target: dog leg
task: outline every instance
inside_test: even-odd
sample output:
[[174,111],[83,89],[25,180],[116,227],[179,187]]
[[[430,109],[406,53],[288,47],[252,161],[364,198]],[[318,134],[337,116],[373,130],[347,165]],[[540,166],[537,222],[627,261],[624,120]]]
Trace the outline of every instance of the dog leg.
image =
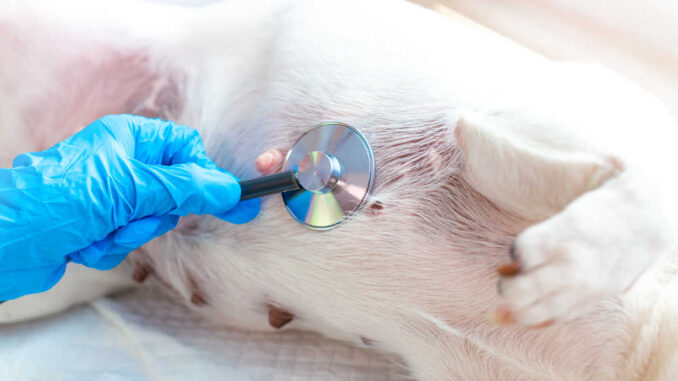
[[497,205],[527,219],[531,226],[518,235],[511,250],[511,264],[500,268],[499,292],[503,298],[495,316],[499,324],[516,323],[532,326],[559,320],[568,320],[583,314],[605,298],[618,295],[628,289],[653,263],[661,254],[670,250],[676,243],[673,217],[675,209],[667,189],[672,186],[655,173],[662,173],[587,146],[567,129],[560,129],[536,119],[530,119],[529,113],[508,111],[491,113],[465,113],[454,133],[465,157],[465,176],[474,188]]

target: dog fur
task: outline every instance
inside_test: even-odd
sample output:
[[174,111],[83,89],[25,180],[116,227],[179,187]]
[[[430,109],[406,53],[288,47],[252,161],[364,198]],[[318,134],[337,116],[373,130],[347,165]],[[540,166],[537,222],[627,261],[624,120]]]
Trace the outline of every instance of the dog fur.
[[[46,148],[104,114],[128,112],[169,119],[199,129],[209,154],[219,164],[244,179],[276,168],[283,155],[261,152],[289,149],[299,135],[320,121],[339,120],[359,128],[372,144],[377,164],[376,188],[364,209],[338,228],[322,233],[305,229],[292,221],[278,197],[266,197],[256,221],[237,227],[205,215],[183,218],[178,228],[132,254],[125,265],[105,274],[70,265],[64,280],[51,291],[1,304],[0,317],[4,322],[39,317],[117,290],[148,278],[218,324],[256,330],[301,329],[400,355],[415,380],[672,379],[678,371],[676,312],[678,308],[675,249],[678,212],[675,161],[676,123],[657,99],[603,69],[586,65],[556,63],[480,36],[473,28],[400,1],[232,0],[198,9],[132,2],[128,3],[7,1],[0,2],[0,159],[6,167],[18,153]],[[513,260],[514,271],[496,272],[497,267]],[[495,325],[486,317],[494,312]]]

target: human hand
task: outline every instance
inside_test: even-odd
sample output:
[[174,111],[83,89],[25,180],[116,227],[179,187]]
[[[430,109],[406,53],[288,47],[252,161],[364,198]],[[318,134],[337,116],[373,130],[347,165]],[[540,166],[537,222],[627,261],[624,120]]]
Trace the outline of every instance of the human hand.
[[121,262],[129,252],[175,227],[180,217],[189,214],[212,214],[231,223],[244,223],[254,218],[259,211],[259,200],[251,200],[239,203],[240,189],[237,178],[220,168],[207,156],[198,131],[171,122],[129,115],[109,115],[94,122],[73,136],[45,151],[19,155],[14,161],[12,169],[0,169],[0,301],[50,289],[63,275],[67,261],[71,261],[102,270],[113,268]]

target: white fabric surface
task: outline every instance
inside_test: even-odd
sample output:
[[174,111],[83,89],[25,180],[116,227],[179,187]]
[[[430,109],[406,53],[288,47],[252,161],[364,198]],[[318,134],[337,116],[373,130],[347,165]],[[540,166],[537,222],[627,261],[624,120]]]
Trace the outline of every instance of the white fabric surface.
[[368,380],[381,381],[403,379],[399,368],[392,359],[306,332],[258,333],[224,329],[216,330],[187,309],[149,291],[141,290],[119,296],[100,299],[62,314],[35,321],[0,327],[0,380],[345,380]]

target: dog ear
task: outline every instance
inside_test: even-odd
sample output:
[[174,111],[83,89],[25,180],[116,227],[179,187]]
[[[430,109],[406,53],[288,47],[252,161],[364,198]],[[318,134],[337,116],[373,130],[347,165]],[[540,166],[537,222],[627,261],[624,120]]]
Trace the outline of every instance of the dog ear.
[[542,220],[560,211],[578,196],[597,187],[621,171],[620,161],[589,148],[569,130],[554,123],[521,110],[511,110],[499,112],[484,112],[464,111],[456,127],[455,137],[464,157],[464,177],[472,187],[498,206],[529,220]]

